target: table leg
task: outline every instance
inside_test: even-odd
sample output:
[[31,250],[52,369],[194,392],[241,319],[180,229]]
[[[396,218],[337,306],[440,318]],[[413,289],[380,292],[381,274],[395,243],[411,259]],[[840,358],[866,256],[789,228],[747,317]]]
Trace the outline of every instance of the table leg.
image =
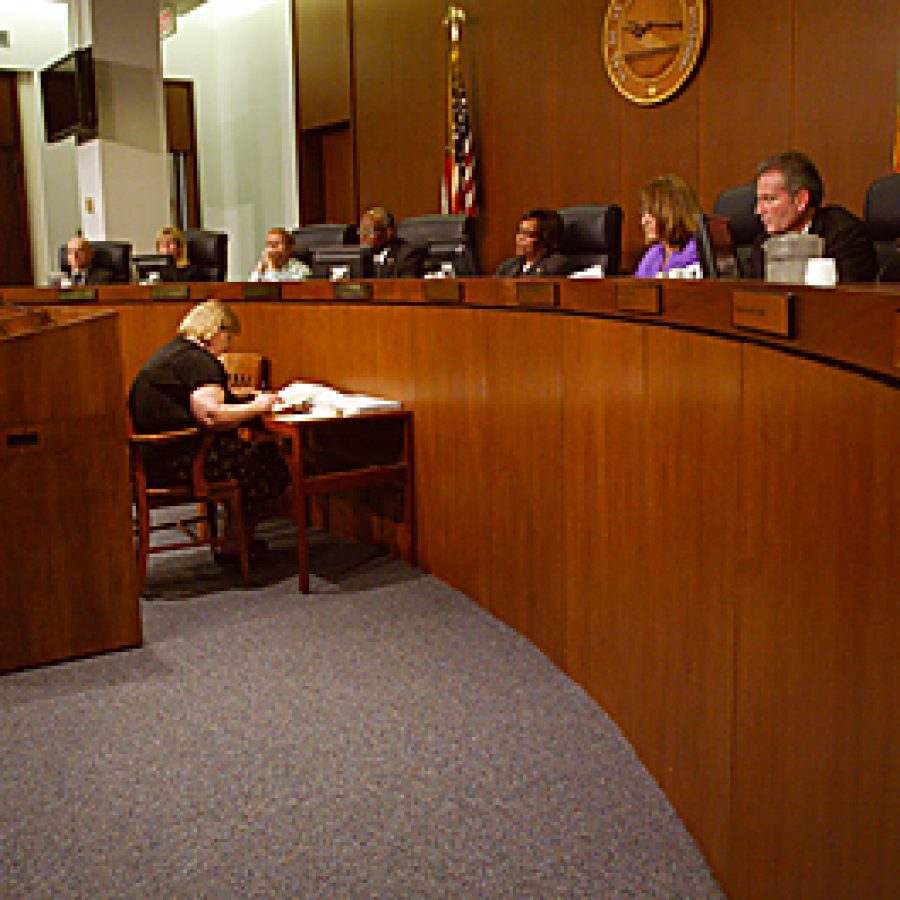
[[404,522],[406,533],[406,561],[413,565],[417,563],[414,499],[413,439],[412,416],[408,413],[403,420],[403,461],[406,466],[406,477],[404,487]]
[[302,593],[309,593],[309,562],[308,541],[307,500],[303,464],[303,450],[305,431],[301,426],[292,439],[291,470],[293,479],[294,497],[294,513],[297,530],[298,567],[299,589]]

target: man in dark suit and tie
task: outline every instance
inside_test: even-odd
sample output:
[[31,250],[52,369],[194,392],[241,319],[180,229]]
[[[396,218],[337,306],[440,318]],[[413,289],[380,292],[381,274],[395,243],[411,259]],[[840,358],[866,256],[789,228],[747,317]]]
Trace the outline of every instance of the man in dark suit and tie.
[[374,275],[378,278],[423,278],[426,252],[425,248],[408,243],[396,235],[394,218],[391,212],[384,207],[374,206],[367,209],[361,217],[359,228],[360,245],[373,247]]
[[70,274],[70,281],[73,286],[87,285],[106,284],[111,282],[111,273],[106,269],[93,267],[94,252],[88,240],[80,235],[69,240],[67,244],[67,258]]
[[768,236],[791,233],[807,233],[822,236],[824,243],[823,256],[835,258],[839,282],[869,282],[876,277],[876,260],[874,247],[863,222],[843,207],[835,205],[822,205],[824,186],[821,176],[812,161],[802,153],[791,151],[773,156],[761,163],[756,172],[757,199],[756,211],[766,231],[756,239],[751,252],[751,276],[760,279],[765,275],[763,245]]

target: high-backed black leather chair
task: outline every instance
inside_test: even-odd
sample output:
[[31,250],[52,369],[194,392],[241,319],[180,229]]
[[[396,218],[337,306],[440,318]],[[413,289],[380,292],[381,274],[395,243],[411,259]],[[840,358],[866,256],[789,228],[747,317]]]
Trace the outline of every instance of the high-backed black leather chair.
[[[90,241],[90,245],[94,252],[92,268],[109,271],[111,283],[131,283],[131,268],[132,246],[129,242],[111,241]],[[63,244],[59,249],[59,261],[60,269],[67,274],[71,274],[67,257],[67,245]]]
[[397,236],[411,244],[426,248],[425,273],[440,271],[445,264],[451,264],[455,277],[470,277],[478,274],[476,250],[477,218],[462,214],[434,214],[409,217],[403,220],[397,225]]
[[866,195],[864,217],[871,238],[875,247],[877,262],[877,281],[900,281],[900,226],[900,172],[876,179],[869,187]]
[[188,261],[193,268],[193,278],[197,281],[221,282],[227,280],[228,264],[228,234],[223,232],[194,229],[189,229],[184,231],[187,248]]
[[740,277],[741,271],[729,225],[729,220],[723,216],[701,214],[699,218],[699,226],[695,235],[696,245],[703,277],[707,279],[715,279],[722,278],[735,279]]
[[570,271],[576,272],[598,264],[602,266],[604,277],[616,277],[619,273],[621,257],[622,209],[617,204],[604,205],[583,205],[564,208],[558,210],[564,224],[564,229],[560,252],[566,259]]
[[755,211],[756,203],[756,188],[755,181],[727,189],[720,193],[714,204],[713,211],[714,215],[727,218],[739,265],[741,275],[747,278],[750,274],[750,261],[752,246],[763,230],[763,226]]
[[291,231],[294,241],[292,256],[309,265],[312,261],[312,252],[315,248],[336,246],[358,243],[356,231],[356,226],[348,224],[320,223],[300,227]]

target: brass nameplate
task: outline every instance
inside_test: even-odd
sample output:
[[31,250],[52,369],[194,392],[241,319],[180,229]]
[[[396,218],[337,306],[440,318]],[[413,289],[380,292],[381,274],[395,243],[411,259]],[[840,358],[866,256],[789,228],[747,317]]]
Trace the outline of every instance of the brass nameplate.
[[774,335],[785,338],[794,338],[794,294],[750,291],[734,291],[732,299],[732,322],[735,328],[747,329]]
[[373,285],[368,282],[364,282],[341,280],[336,280],[332,282],[333,288],[333,295],[335,300],[371,300],[373,295]]
[[185,284],[156,284],[151,287],[151,298],[154,300],[188,300],[190,295],[189,285]]
[[244,284],[244,299],[273,300],[280,300],[282,296],[282,285],[277,282],[250,282]]
[[559,305],[559,286],[556,281],[534,280],[522,280],[516,282],[516,299],[519,304],[530,306],[543,306],[554,307]]
[[432,302],[461,302],[463,295],[463,285],[461,282],[447,279],[426,279],[423,284],[423,297],[425,301]]
[[616,285],[616,307],[618,311],[658,315],[662,313],[661,287],[658,283],[640,284],[625,283]]
[[62,301],[76,301],[80,302],[87,301],[96,301],[97,297],[97,292],[96,288],[86,287],[76,287],[74,288],[66,288],[57,290],[57,300]]

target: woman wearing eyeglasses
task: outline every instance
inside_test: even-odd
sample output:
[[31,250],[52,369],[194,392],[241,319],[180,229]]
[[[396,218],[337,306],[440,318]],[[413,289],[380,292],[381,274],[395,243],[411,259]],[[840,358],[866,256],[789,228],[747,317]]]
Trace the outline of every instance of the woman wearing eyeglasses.
[[535,208],[523,214],[518,224],[515,239],[516,255],[502,262],[495,272],[495,277],[503,277],[507,278],[537,276],[552,277],[566,277],[571,269],[564,258],[558,254],[564,228],[562,218],[555,210],[544,208]]

